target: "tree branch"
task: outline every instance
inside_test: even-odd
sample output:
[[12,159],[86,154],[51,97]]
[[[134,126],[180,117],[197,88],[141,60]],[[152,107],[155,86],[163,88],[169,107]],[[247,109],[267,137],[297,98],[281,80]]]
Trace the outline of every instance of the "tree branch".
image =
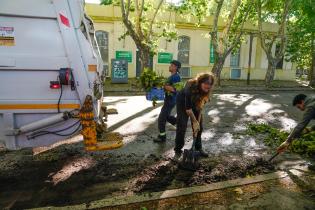
[[127,17],[126,14],[125,5],[124,0],[121,0],[121,10],[123,19]]
[[227,48],[225,53],[225,57],[233,50],[240,41],[240,40],[244,33],[243,29],[248,16],[251,9],[251,6],[249,6],[241,22],[239,29],[240,33],[239,34],[235,39],[231,46],[229,47],[225,47]]
[[284,10],[282,16],[281,23],[278,32],[278,37],[282,38],[281,39],[280,47],[279,51],[275,54],[276,59],[280,59],[279,60],[283,57],[285,46],[286,48],[286,42],[285,31],[287,23],[287,18],[289,10],[291,4],[291,0],[286,0],[284,3]]
[[262,5],[261,0],[256,0],[257,11],[258,21],[258,29],[261,42],[261,46],[267,55],[268,50],[266,44],[266,40],[265,36],[262,31],[263,31],[262,27],[262,23],[261,8]]
[[156,9],[150,23],[150,27],[148,35],[148,37],[149,39],[152,34],[153,26],[153,25],[155,21],[158,11],[159,11],[162,4],[164,0],[160,0],[160,1],[157,8]]
[[125,26],[128,30],[130,34],[130,35],[133,39],[134,40],[136,45],[139,46],[141,44],[139,37],[134,29],[134,27],[130,20],[128,18],[126,11],[124,0],[121,0],[121,5],[122,19]]
[[[142,17],[140,16],[139,5],[139,1],[137,0],[135,0],[135,4],[136,4],[135,8],[136,12],[136,19],[135,24],[136,30],[140,40],[143,40],[144,38],[144,37],[141,25],[141,21]],[[142,16],[142,11],[141,14]]]
[[142,0],[141,6],[140,15],[139,14],[140,18],[142,18],[142,16],[144,8],[144,0]]
[[219,17],[223,4],[224,0],[216,0],[217,5],[218,3],[216,10],[213,22],[213,27],[211,33],[211,39],[215,54],[216,54],[216,58],[217,57],[219,53],[218,52],[218,41],[217,37],[218,29],[218,23]]
[[[129,13],[131,4],[131,0],[128,0],[127,10],[126,15],[127,20],[129,17]],[[125,0],[121,0],[123,1]]]
[[223,36],[226,37],[229,33],[233,22],[237,11],[240,4],[241,0],[236,0],[234,4],[230,13],[229,12],[228,20],[226,26],[223,31]]

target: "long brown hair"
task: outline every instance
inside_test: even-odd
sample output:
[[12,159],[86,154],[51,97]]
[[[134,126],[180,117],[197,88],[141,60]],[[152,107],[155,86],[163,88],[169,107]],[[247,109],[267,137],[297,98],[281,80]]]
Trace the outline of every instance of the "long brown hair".
[[[196,77],[191,79],[187,82],[191,91],[192,97],[192,101],[196,106],[198,110],[202,110],[203,106],[209,101],[210,101],[210,96],[211,96],[215,80],[215,78],[213,74],[211,73],[201,73],[196,76]],[[211,88],[209,92],[203,92],[201,89],[201,84],[209,79],[211,82]]]

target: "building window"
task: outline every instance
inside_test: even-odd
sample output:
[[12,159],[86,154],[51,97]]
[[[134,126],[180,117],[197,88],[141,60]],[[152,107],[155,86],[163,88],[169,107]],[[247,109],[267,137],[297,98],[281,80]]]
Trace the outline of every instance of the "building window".
[[187,36],[181,36],[179,37],[178,48],[178,61],[179,61],[183,64],[189,64],[189,60],[190,46],[190,38]]
[[240,55],[240,48],[237,49],[235,49],[232,53],[231,51],[230,62],[230,66],[233,67],[239,67]]
[[[277,63],[276,68],[277,69],[282,69],[283,67],[283,63],[284,57],[282,57],[280,61]],[[278,44],[276,45],[275,54],[277,54],[278,53],[280,49],[280,45]]]
[[109,58],[108,38],[108,32],[102,31],[96,31],[95,34],[97,42],[103,63],[103,69],[106,73],[107,76],[108,74],[108,62]]

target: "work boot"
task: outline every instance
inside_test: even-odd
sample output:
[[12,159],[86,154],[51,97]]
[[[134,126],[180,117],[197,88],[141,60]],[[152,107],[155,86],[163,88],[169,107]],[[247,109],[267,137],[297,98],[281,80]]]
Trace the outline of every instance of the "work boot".
[[205,158],[209,157],[208,153],[207,153],[202,149],[198,149],[200,150],[196,150],[199,152],[200,156]]
[[182,154],[182,150],[175,150],[175,154],[173,158],[171,159],[175,162],[179,162],[179,160]]
[[182,156],[180,155],[184,152],[180,149],[174,149],[175,153],[175,155],[180,156]]
[[164,143],[166,140],[166,135],[157,135],[159,136],[155,139],[153,141],[157,143]]

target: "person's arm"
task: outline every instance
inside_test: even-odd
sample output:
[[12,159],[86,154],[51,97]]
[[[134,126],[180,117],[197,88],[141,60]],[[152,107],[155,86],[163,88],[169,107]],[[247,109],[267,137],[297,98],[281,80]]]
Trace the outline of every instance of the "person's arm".
[[198,120],[192,110],[193,109],[187,110],[186,111],[186,112],[190,118],[191,119],[193,134],[196,138],[196,136],[200,130],[200,124],[202,115],[200,111],[198,118]]
[[311,108],[307,109],[304,114],[302,119],[294,129],[288,137],[287,140],[290,143],[296,138],[300,136],[302,132],[306,127],[311,120],[312,120],[315,115],[315,110],[312,106]]
[[171,92],[175,92],[175,88],[172,86],[168,84],[166,84],[165,86],[164,84],[164,89],[167,91]]
[[313,118],[315,115],[315,110],[312,106],[311,108],[308,108],[305,112],[302,119],[298,124],[287,138],[277,149],[278,153],[284,152],[292,142],[295,138],[299,137],[304,129],[305,129],[308,124]]
[[171,92],[176,92],[176,90],[173,85],[174,84],[178,82],[180,82],[180,78],[179,76],[175,76],[173,75],[168,83],[165,84],[164,87],[165,90]]
[[196,114],[194,114],[192,109],[187,109],[189,110],[186,110],[187,115],[188,115],[193,123],[196,122],[198,123],[198,121],[195,115]]
[[192,128],[194,132],[198,132],[200,130],[200,126],[198,121],[192,109],[193,108],[192,97],[191,93],[190,88],[187,84],[184,90],[185,92],[185,105],[186,113],[189,117],[191,120],[192,124]]

